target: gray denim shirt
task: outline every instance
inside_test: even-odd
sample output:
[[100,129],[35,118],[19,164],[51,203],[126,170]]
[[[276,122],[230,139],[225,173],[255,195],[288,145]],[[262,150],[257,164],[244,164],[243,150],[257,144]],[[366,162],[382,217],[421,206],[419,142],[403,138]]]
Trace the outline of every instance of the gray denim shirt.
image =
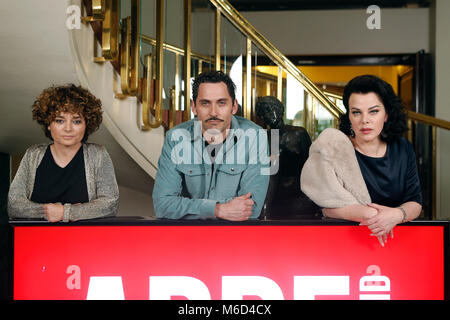
[[[89,202],[80,204],[64,204],[64,222],[71,221],[109,216],[116,216],[118,207],[119,192],[111,159],[105,148],[99,145],[91,143],[83,143],[83,150],[87,187]],[[41,219],[45,218],[43,205],[30,200],[34,186],[36,171],[44,156],[48,144],[40,144],[29,147],[21,161],[17,172],[11,184],[8,196],[8,214],[11,219],[18,218]]]
[[167,132],[161,155],[158,162],[158,169],[153,192],[153,202],[157,218],[180,219],[202,219],[215,218],[214,211],[216,203],[225,203],[238,196],[244,195],[250,192],[255,203],[250,218],[254,219],[259,217],[266,196],[269,180],[269,174],[270,160],[268,156],[268,144],[266,131],[259,126],[242,117],[232,115],[231,129],[220,149],[216,149],[217,153],[213,164],[206,150],[200,123],[196,118],[178,125]]

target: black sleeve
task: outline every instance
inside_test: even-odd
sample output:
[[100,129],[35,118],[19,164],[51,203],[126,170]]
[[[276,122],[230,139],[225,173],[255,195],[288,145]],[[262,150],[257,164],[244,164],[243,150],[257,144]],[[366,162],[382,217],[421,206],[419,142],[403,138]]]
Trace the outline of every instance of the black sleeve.
[[416,156],[412,146],[410,142],[405,139],[404,143],[406,151],[408,158],[408,162],[405,183],[405,191],[403,203],[410,201],[416,202],[422,205],[423,202],[422,197],[422,192],[417,166],[416,160]]

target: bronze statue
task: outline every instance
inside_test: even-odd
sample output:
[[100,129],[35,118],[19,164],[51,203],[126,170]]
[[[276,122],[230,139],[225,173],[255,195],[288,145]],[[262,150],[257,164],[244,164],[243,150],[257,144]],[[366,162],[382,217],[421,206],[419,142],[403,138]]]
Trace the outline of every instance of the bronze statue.
[[[257,117],[259,118],[258,123],[269,130],[279,129],[279,168],[278,173],[272,175],[270,181],[265,203],[261,214],[262,218],[271,219],[284,219],[289,218],[293,219],[304,218],[315,218],[320,217],[320,208],[315,205],[300,189],[300,176],[303,166],[309,155],[309,148],[311,145],[311,139],[305,128],[285,124],[283,118],[285,109],[283,103],[273,96],[266,96],[257,98],[255,108]],[[274,150],[270,150],[273,158]],[[271,137],[270,132],[267,136]]]

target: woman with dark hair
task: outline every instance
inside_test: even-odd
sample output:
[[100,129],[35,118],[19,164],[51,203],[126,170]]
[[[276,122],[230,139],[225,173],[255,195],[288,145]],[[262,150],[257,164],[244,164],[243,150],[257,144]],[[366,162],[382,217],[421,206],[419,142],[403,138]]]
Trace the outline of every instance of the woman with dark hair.
[[344,89],[343,102],[347,112],[341,116],[339,130],[329,128],[323,131],[311,147],[310,156],[305,164],[301,179],[302,190],[317,204],[322,207],[323,214],[327,217],[356,221],[367,226],[384,246],[389,234],[393,236],[393,228],[398,224],[418,218],[422,208],[422,196],[415,155],[412,145],[402,136],[407,129],[405,112],[401,99],[396,96],[391,86],[383,80],[371,75],[363,75],[352,79]]
[[8,213],[10,218],[46,219],[50,222],[70,221],[116,215],[117,211],[119,194],[113,166],[109,155],[104,147],[96,144],[86,142],[89,136],[99,128],[102,120],[101,101],[84,88],[70,84],[70,85],[47,88],[38,96],[32,107],[33,119],[40,124],[46,136],[53,141],[49,144],[34,145],[28,148],[21,162],[15,177],[10,187],[8,198]]

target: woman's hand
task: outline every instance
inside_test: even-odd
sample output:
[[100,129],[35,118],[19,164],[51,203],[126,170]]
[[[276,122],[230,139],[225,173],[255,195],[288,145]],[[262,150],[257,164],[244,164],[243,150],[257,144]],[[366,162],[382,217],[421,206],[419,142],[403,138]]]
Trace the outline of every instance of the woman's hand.
[[[377,236],[377,238],[381,245],[384,247],[384,245],[387,241],[388,240],[388,236],[386,233],[385,235],[379,236]],[[393,228],[390,232],[391,239],[392,238],[394,237],[393,232]],[[373,236],[373,234],[370,235]]]
[[64,216],[64,206],[60,203],[52,204],[54,203],[43,204],[46,219],[50,222],[57,222],[63,220]]
[[393,208],[372,203],[367,205],[377,210],[378,214],[371,218],[362,221],[359,225],[366,225],[372,232],[371,236],[377,236],[382,246],[384,246],[384,243],[387,241],[389,233],[393,238],[393,229],[397,224],[401,223],[403,219],[403,215],[402,211],[398,208]]

